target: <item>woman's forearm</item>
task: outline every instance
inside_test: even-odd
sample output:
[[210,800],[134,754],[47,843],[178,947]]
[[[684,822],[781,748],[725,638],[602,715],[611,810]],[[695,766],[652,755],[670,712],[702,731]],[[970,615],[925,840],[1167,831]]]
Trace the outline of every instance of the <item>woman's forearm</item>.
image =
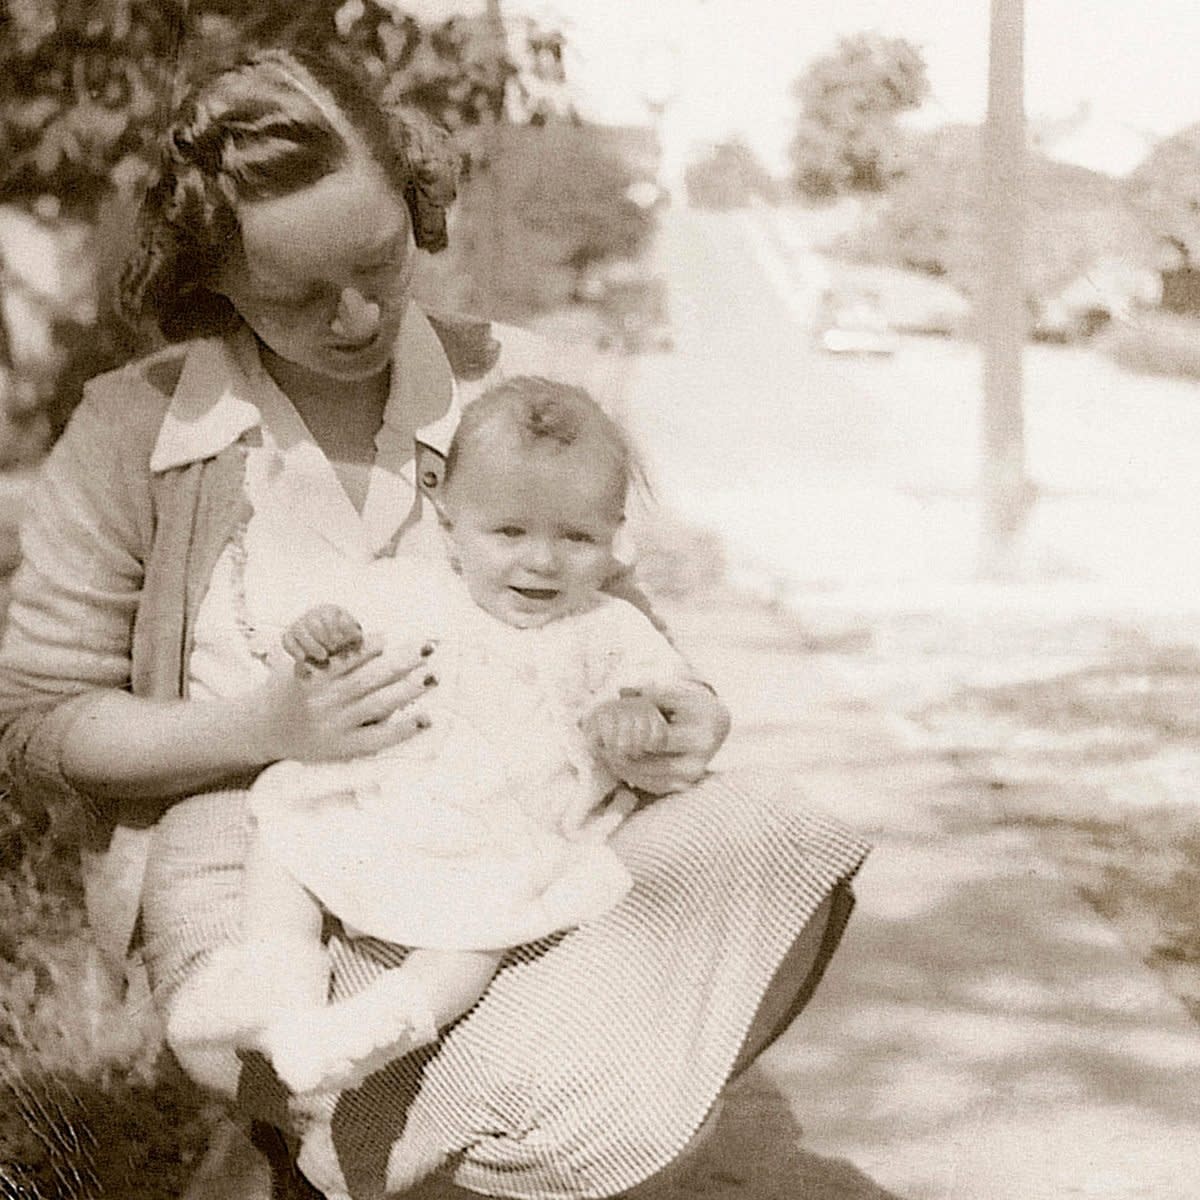
[[78,790],[101,799],[167,800],[243,778],[270,762],[254,692],[228,700],[153,700],[113,691],[100,693],[70,726],[62,747],[61,762],[64,775]]

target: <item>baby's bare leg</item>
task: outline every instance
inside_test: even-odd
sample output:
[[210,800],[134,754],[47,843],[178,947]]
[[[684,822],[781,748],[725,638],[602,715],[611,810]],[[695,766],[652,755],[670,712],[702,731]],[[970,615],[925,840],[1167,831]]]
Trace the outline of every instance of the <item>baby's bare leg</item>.
[[402,975],[406,981],[429,997],[429,1008],[437,1029],[445,1027],[469,1010],[481,997],[498,969],[502,956],[501,952],[450,951],[424,949],[414,949],[400,966],[387,974]]
[[296,1092],[350,1086],[388,1062],[436,1039],[438,1030],[467,1012],[482,996],[500,964],[502,952],[447,951],[420,949],[412,951],[400,966],[384,973],[364,990],[317,1013],[285,1017],[267,1032],[268,1049],[279,1076]]
[[246,1049],[261,1049],[265,1030],[285,1016],[321,1008],[328,998],[329,961],[321,940],[322,912],[313,898],[254,841],[245,864],[242,935],[238,942],[216,948],[208,961],[178,993],[168,1019],[168,1040],[182,1058],[189,1045],[231,1044]]
[[298,942],[320,943],[322,928],[321,907],[308,891],[265,850],[256,837],[251,843],[245,863],[243,903],[243,942],[253,945],[283,944],[294,945]]

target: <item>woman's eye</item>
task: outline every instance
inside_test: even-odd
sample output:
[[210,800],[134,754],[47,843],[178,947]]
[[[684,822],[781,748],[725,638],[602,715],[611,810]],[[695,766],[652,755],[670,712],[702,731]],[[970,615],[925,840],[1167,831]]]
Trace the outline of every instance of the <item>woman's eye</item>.
[[522,536],[524,532],[522,527],[514,525],[506,525],[498,528],[495,532],[506,538],[516,538]]
[[586,531],[578,530],[569,531],[564,535],[567,541],[579,544],[594,544],[596,540],[594,536]]

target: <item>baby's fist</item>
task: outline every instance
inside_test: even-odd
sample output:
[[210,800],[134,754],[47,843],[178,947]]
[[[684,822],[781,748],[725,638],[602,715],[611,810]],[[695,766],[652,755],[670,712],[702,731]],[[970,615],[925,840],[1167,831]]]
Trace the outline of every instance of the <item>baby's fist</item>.
[[597,705],[581,720],[581,728],[594,750],[614,769],[621,762],[660,752],[666,748],[669,727],[666,719],[654,703],[641,695],[629,695]]
[[315,665],[326,664],[334,655],[359,649],[362,645],[363,633],[359,622],[346,610],[335,604],[322,604],[309,609],[288,628],[282,639],[283,648],[298,664]]

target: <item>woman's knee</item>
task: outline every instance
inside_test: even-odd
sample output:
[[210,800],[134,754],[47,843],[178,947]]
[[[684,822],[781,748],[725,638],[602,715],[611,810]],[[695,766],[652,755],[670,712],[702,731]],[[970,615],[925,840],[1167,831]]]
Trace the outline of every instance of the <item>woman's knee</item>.
[[180,967],[236,932],[240,920],[245,861],[249,832],[242,793],[212,793],[183,800],[167,811],[155,827],[141,896],[141,922],[152,979],[157,967]]

